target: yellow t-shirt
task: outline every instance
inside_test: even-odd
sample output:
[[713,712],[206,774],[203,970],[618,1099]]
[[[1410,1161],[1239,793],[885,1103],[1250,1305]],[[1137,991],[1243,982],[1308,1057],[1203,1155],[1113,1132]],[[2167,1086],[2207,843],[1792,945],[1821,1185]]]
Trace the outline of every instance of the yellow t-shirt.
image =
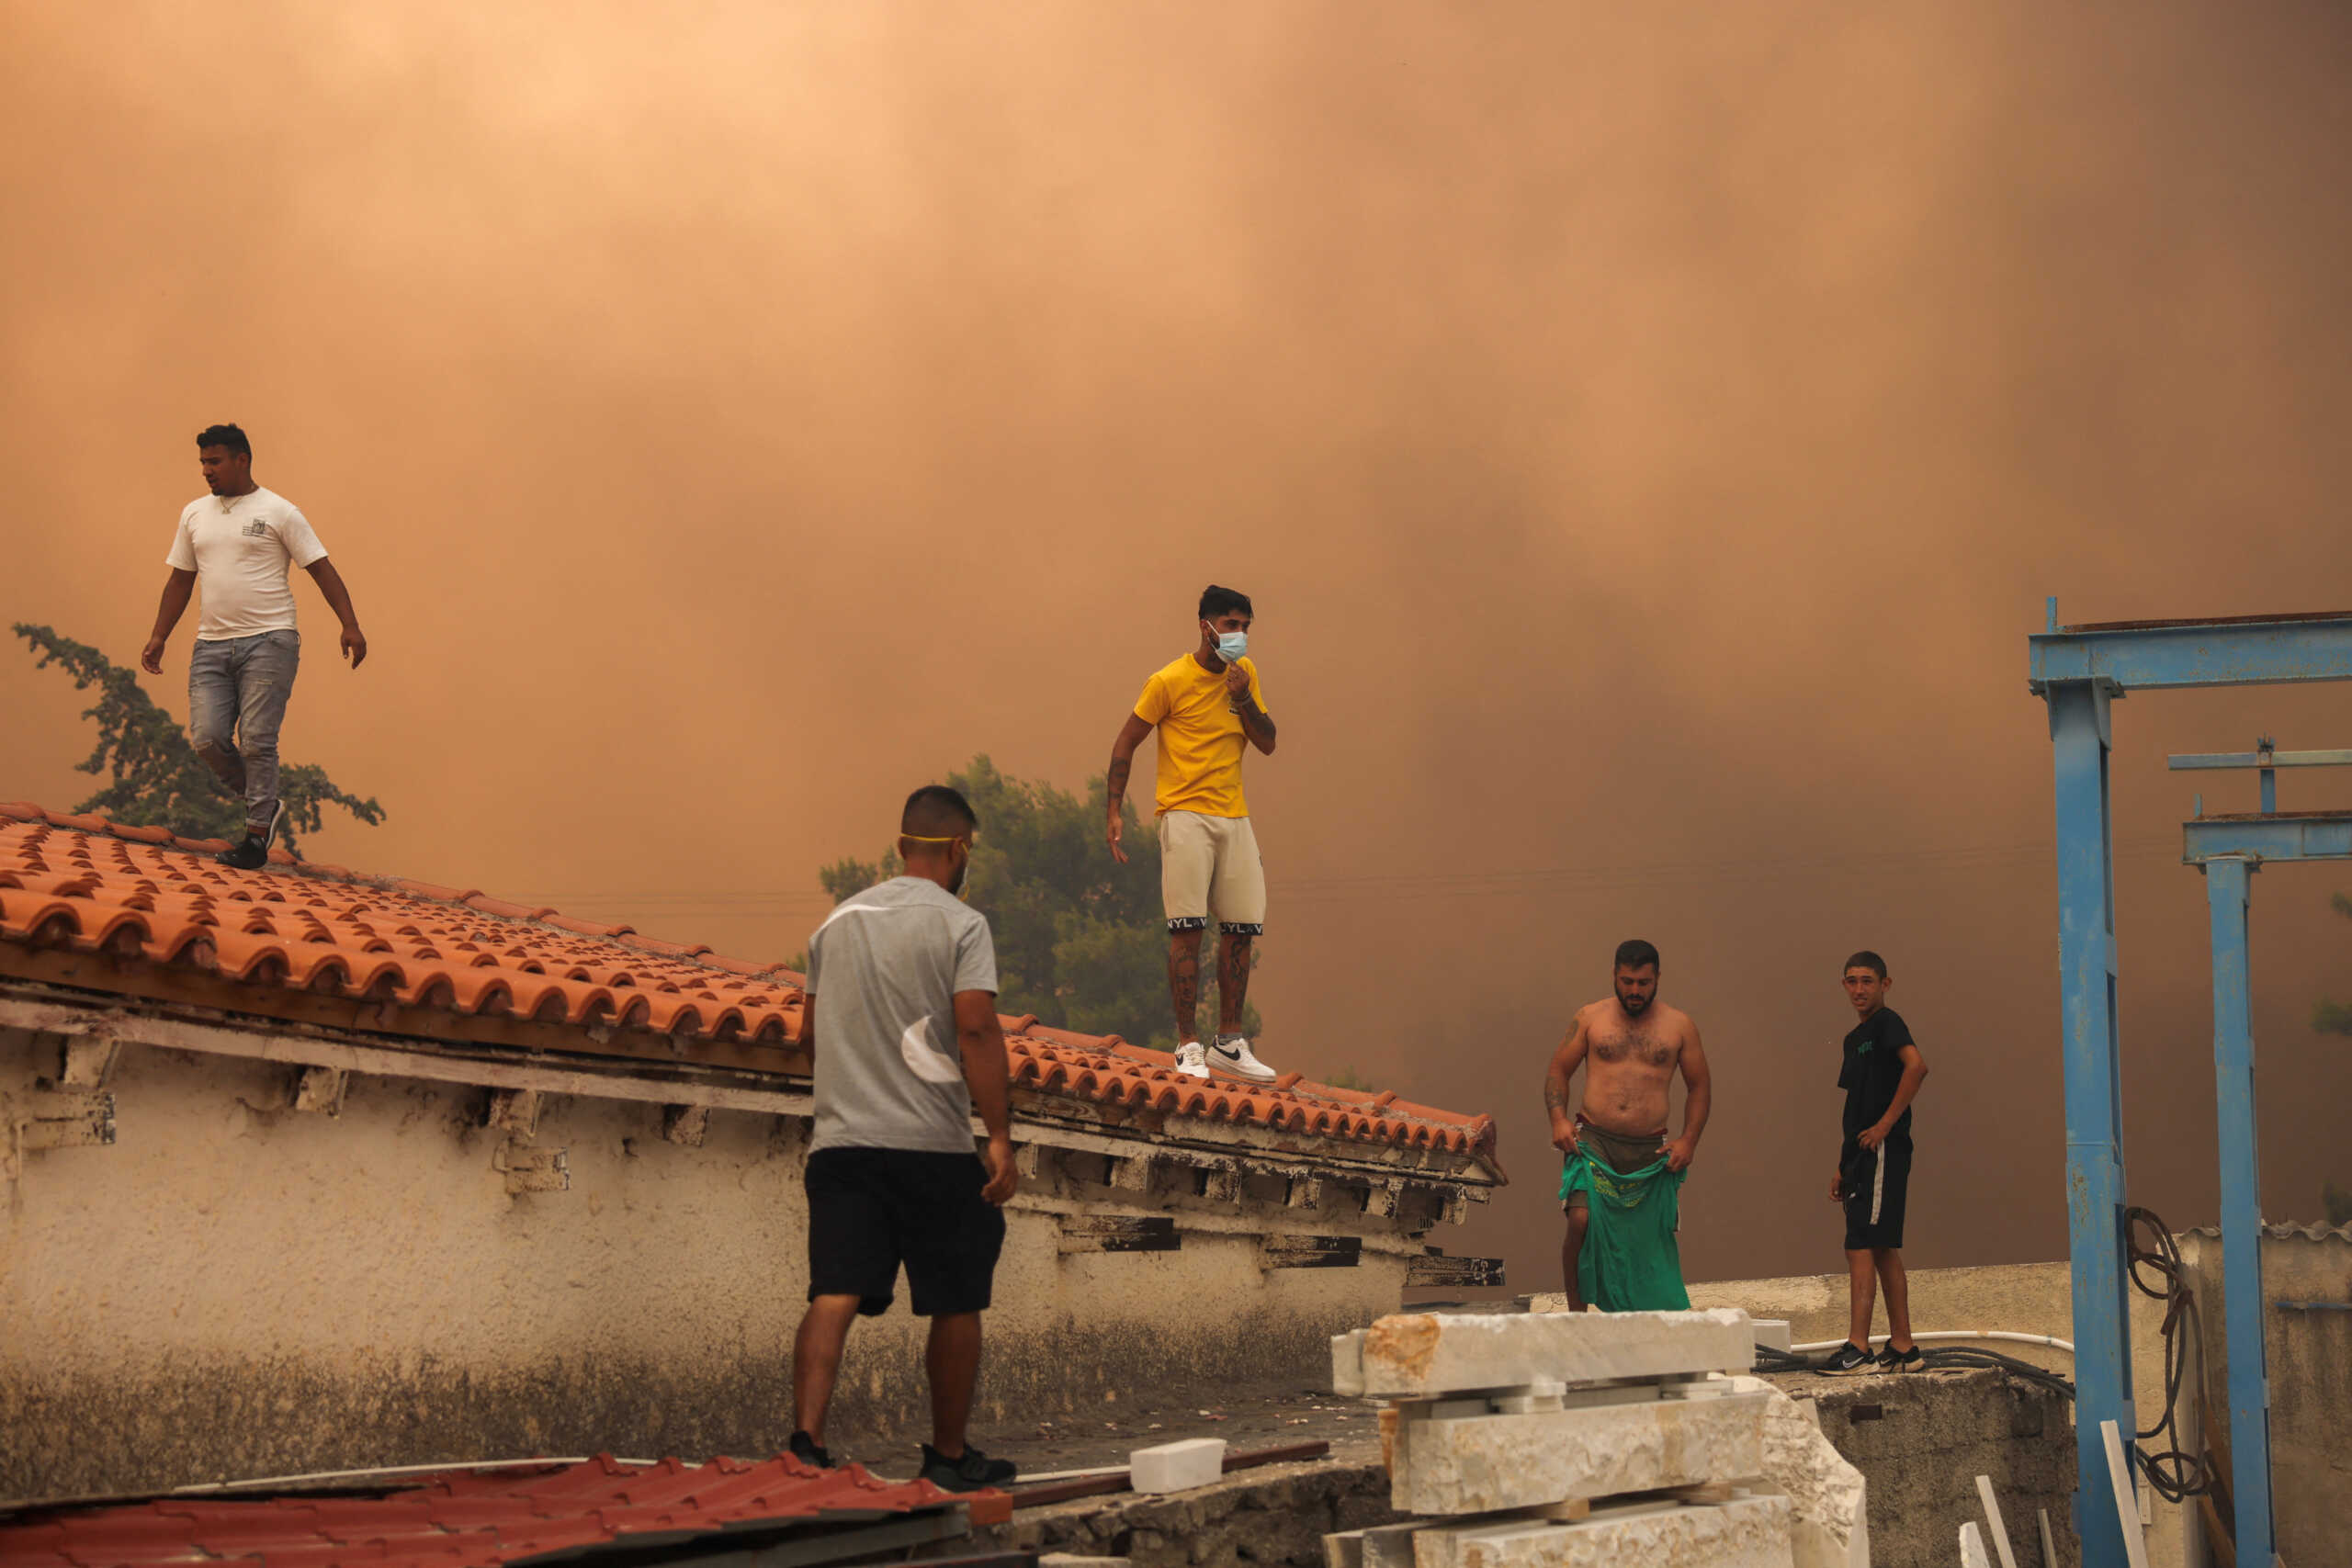
[[[1223,818],[1249,816],[1242,787],[1241,762],[1248,742],[1223,671],[1211,673],[1190,653],[1158,671],[1148,679],[1136,706],[1136,715],[1157,728],[1156,811],[1185,810]],[[1248,675],[1251,696],[1261,710],[1266,706],[1254,663],[1246,656],[1236,662]]]

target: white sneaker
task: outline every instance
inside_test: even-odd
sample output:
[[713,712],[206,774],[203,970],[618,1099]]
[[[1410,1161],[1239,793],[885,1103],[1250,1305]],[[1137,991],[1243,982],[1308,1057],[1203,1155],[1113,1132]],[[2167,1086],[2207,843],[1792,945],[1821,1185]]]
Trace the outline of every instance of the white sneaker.
[[1271,1082],[1279,1075],[1255,1057],[1245,1036],[1235,1034],[1218,1036],[1216,1043],[1207,1053],[1208,1066],[1214,1072],[1255,1081]]
[[1205,1061],[1204,1048],[1199,1041],[1182,1043],[1176,1051],[1174,1070],[1179,1074],[1207,1079],[1211,1075]]

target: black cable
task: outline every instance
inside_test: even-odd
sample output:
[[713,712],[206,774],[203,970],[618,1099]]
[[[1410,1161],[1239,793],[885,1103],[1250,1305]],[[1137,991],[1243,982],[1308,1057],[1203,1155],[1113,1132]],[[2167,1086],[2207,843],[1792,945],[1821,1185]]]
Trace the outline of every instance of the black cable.
[[[2075,1396],[2075,1384],[2064,1376],[2023,1359],[1996,1351],[1971,1347],[1941,1345],[1932,1348],[1922,1346],[1921,1370],[1996,1369],[2071,1401]],[[1821,1371],[1824,1362],[1803,1354],[1781,1351],[1772,1347],[1757,1347],[1755,1370],[1767,1372]]]
[[[2151,1428],[2136,1434],[2134,1447],[2143,1473],[2156,1495],[2174,1504],[2213,1490],[2217,1475],[2208,1457],[2183,1452],[2176,1425],[2178,1393],[2185,1376],[2188,1344],[2201,1345],[2201,1317],[2176,1243],[2167,1226],[2151,1210],[2134,1206],[2126,1210],[2128,1269],[2134,1288],[2166,1303],[2161,1328],[2164,1345],[2165,1385],[2163,1417]],[[2156,1452],[2142,1445],[2168,1434],[2172,1446]],[[2143,1226],[2154,1236],[2154,1246],[2143,1247],[2137,1232]],[[2177,1332],[2184,1319],[2189,1327],[2186,1339]],[[2144,1267],[2155,1277],[2154,1285],[2141,1273]]]

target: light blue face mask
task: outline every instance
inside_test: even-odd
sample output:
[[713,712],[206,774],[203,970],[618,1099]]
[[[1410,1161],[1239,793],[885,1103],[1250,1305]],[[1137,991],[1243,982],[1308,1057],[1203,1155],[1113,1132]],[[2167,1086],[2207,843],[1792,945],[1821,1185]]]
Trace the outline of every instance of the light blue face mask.
[[1220,658],[1229,663],[1237,660],[1245,655],[1248,648],[1248,635],[1246,631],[1216,633],[1217,651]]

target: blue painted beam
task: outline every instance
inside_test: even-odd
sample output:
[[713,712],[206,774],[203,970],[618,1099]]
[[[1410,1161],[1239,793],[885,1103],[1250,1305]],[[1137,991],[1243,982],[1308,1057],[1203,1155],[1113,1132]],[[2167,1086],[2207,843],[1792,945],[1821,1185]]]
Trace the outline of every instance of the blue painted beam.
[[2245,858],[2214,857],[2204,863],[2211,919],[2224,1314],[2227,1348],[2227,1392],[2237,1561],[2251,1564],[2271,1563],[2273,1528],[2268,1434],[2268,1406],[2260,1257],[2261,1245],[2247,919],[2248,880],[2255,863]]
[[2167,768],[2173,771],[2198,770],[2352,766],[2352,749],[2296,751],[2177,754],[2167,757]]
[[2075,1419],[2079,1469],[2074,1512],[2085,1568],[2126,1568],[2129,1559],[2109,1485],[2100,1422],[2111,1419],[2126,1434],[2138,1430],[2133,1415],[2118,1040],[2109,776],[2110,742],[2109,691],[2098,682],[2081,681],[2056,683],[2046,691],[2053,748],[2057,831],[2067,1201],[2076,1382]]
[[2352,680],[2352,611],[2313,615],[2116,623],[2056,628],[2030,637],[2030,688],[2039,695],[2053,682],[2097,681],[2120,691]]
[[2222,858],[2243,858],[2257,862],[2352,859],[2352,812],[2314,812],[2267,816],[2255,815],[2204,818],[2184,823],[2184,863],[2205,863]]

